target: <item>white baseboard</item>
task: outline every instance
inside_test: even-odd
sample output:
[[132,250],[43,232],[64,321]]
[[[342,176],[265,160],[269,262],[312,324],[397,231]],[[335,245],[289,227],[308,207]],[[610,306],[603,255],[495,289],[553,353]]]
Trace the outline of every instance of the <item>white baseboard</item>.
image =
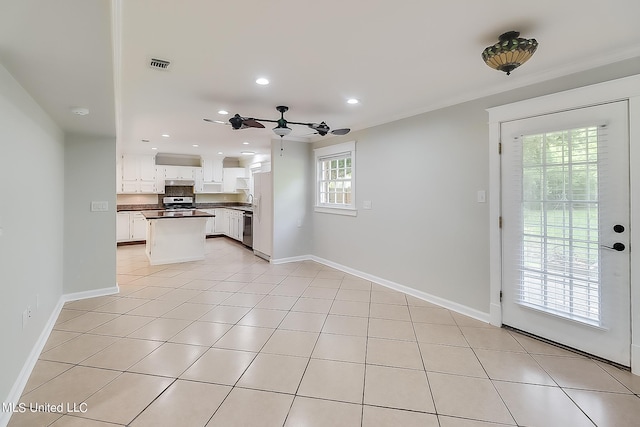
[[281,264],[294,262],[298,262],[312,260],[312,256],[310,255],[303,255],[301,256],[289,257],[285,258],[275,259],[271,259],[271,263],[274,264]]
[[490,314],[466,306],[452,301],[429,294],[404,285],[375,276],[313,255],[303,255],[299,256],[272,260],[272,264],[281,264],[291,262],[297,262],[311,260],[361,278],[404,293],[448,309],[486,323],[490,323]]
[[[47,341],[64,304],[62,296],[53,310],[38,339],[34,345],[26,360],[18,377],[14,383],[9,394],[4,402],[18,404],[27,382],[38,359]],[[0,426],[6,426],[11,418],[12,412],[3,412],[0,412]]]
[[[113,287],[61,295],[57,303],[45,325],[38,339],[32,348],[22,368],[7,397],[4,402],[17,405],[29,378],[47,341],[63,307],[66,302],[101,296],[114,294],[119,292],[119,288],[117,284]],[[0,412],[0,427],[4,427],[8,424],[12,414],[11,412]]]
[[636,375],[640,375],[640,345],[635,344],[631,344],[631,372]]
[[104,288],[88,291],[79,292],[67,294],[63,294],[61,298],[64,302],[74,301],[79,300],[96,297],[103,296],[111,295],[119,293],[119,287],[117,283],[114,287]]

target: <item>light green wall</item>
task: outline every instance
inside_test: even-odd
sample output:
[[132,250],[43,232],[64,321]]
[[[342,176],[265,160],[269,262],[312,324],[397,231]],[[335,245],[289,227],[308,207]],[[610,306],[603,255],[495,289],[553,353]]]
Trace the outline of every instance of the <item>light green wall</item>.
[[312,198],[309,188],[313,188],[309,173],[313,166],[310,156],[310,144],[304,142],[288,141],[282,141],[282,152],[280,140],[273,140],[271,160],[274,198],[273,203],[273,216],[274,220],[273,237],[273,250],[272,259],[282,259],[311,254],[312,243],[310,238],[312,229]]
[[[476,202],[477,190],[489,190],[489,137],[486,108],[640,73],[640,57],[631,60],[438,110],[315,143],[317,147],[356,139],[357,173],[356,177],[358,217],[348,217],[314,213],[311,225],[312,254],[335,263],[460,304],[482,313],[489,313],[489,204]],[[372,210],[362,210],[362,203],[365,199],[372,202]]]
[[[115,287],[116,283],[116,196],[115,191],[116,169],[115,138],[78,135],[69,135],[65,143],[65,193],[64,201],[65,209],[64,222],[65,226],[64,247],[64,294],[91,291]],[[91,212],[91,201],[107,201],[109,208],[107,212]]]
[[[64,186],[64,137],[62,132],[8,72],[0,64],[0,292],[0,333],[2,337],[2,362],[0,366],[0,396],[5,403],[29,355],[44,329],[63,292]],[[28,306],[32,307],[33,316],[24,329],[22,325],[22,313]]]

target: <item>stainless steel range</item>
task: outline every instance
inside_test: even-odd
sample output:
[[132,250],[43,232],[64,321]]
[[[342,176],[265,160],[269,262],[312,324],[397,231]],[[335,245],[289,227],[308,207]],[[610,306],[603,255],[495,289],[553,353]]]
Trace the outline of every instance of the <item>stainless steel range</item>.
[[181,197],[163,197],[163,206],[165,210],[191,210],[195,208],[193,197],[179,196]]

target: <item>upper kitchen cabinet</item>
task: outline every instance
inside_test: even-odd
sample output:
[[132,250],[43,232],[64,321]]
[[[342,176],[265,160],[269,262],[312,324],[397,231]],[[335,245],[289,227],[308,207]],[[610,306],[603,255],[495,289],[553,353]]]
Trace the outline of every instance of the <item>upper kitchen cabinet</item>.
[[202,160],[203,178],[204,183],[221,183],[223,180],[223,159],[220,158],[216,159],[206,159],[206,158]]
[[195,183],[193,189],[195,193],[202,193],[206,194],[215,193],[222,193],[222,159],[202,159],[202,167],[194,176]]
[[223,174],[222,159],[202,159],[202,167],[200,173],[195,175],[195,180],[194,193],[221,193],[223,190]]
[[200,168],[188,166],[182,166],[164,165],[164,174],[165,180],[195,180],[195,170]]
[[229,168],[223,168],[223,191],[226,193],[234,193],[245,190],[248,190],[248,182],[247,173],[245,168],[235,167]]
[[151,155],[140,155],[124,154],[120,160],[120,168],[119,173],[120,177],[117,181],[117,193],[122,194],[152,194],[157,193],[155,156]]

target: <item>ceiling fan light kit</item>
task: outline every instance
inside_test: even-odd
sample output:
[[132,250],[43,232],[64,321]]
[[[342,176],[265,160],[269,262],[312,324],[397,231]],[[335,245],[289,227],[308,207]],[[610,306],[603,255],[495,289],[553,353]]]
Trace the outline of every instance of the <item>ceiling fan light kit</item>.
[[530,59],[535,52],[538,46],[538,42],[534,39],[519,38],[520,33],[516,31],[510,31],[500,35],[498,43],[484,49],[482,53],[482,58],[489,67],[504,72],[508,75],[515,69]]

